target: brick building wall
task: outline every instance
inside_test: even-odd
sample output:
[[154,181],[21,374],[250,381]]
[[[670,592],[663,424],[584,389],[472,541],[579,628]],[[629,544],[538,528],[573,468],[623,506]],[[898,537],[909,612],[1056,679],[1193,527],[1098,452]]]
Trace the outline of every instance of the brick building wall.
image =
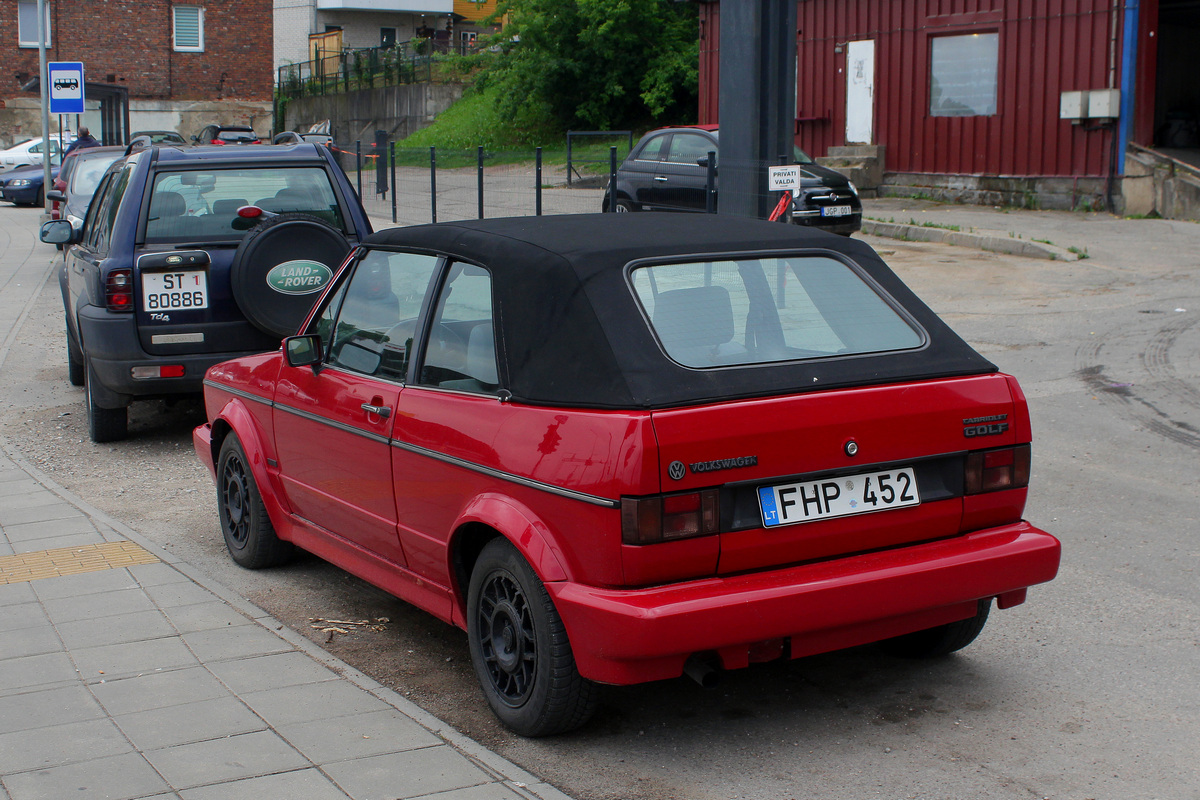
[[[172,0],[50,0],[51,45],[47,50],[48,61],[83,61],[88,82],[112,83],[127,88],[131,99],[271,101],[273,82],[273,32],[271,0],[195,0],[177,5],[200,5],[203,9],[204,52],[177,52],[173,46]],[[21,96],[20,85],[38,72],[38,49],[18,46],[18,0],[0,0],[0,99]]]

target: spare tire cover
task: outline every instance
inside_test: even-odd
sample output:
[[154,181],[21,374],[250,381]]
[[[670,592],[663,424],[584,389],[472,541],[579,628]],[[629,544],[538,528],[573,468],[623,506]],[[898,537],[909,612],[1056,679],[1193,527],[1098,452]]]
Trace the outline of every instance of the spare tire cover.
[[267,333],[281,337],[294,335],[352,247],[343,234],[318,218],[303,214],[281,214],[267,220],[249,231],[238,248],[231,269],[232,292],[239,309],[254,326]]

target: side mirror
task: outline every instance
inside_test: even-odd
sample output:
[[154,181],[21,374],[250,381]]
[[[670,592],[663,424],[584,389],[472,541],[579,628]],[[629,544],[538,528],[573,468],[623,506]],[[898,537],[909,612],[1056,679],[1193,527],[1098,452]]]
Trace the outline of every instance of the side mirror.
[[315,334],[286,337],[283,341],[285,362],[292,367],[312,366],[320,363],[322,356],[322,345],[320,337]]
[[45,197],[51,201],[64,202],[66,201],[66,197],[65,193],[59,190],[51,190],[46,192],[45,193]]
[[60,219],[46,222],[41,227],[39,233],[40,240],[45,243],[66,245],[78,243],[79,235],[68,220]]

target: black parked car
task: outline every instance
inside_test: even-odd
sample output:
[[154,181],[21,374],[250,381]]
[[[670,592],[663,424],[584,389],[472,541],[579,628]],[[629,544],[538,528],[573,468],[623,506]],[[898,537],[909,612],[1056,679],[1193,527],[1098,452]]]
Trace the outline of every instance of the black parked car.
[[260,144],[261,140],[251,127],[242,125],[221,125],[213,124],[205,127],[196,135],[192,137],[192,141],[200,145],[233,145]]
[[[716,126],[691,126],[659,129],[645,134],[619,167],[616,176],[615,205],[612,210],[620,212],[651,210],[682,211],[706,211],[708,152],[718,152],[719,133]],[[792,222],[847,235],[861,229],[862,207],[856,188],[843,174],[818,164],[798,148],[794,148],[794,161],[801,169],[801,188],[793,191],[793,203],[790,216]],[[608,211],[613,200],[612,187],[604,195],[603,210]]]
[[66,315],[69,377],[73,385],[85,385],[90,436],[95,442],[118,440],[127,434],[127,406],[135,399],[199,394],[207,367],[238,356],[277,349],[281,338],[294,332],[347,254],[372,229],[355,192],[327,148],[304,144],[286,148],[266,146],[182,148],[154,145],[116,161],[104,175],[79,231],[67,220],[51,221],[42,226],[42,241],[69,245],[59,277]]

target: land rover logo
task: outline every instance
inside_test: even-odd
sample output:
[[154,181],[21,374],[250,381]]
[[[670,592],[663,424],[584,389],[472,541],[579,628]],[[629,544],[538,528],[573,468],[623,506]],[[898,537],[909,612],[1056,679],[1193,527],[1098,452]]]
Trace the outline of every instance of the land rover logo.
[[676,460],[676,461],[671,462],[668,468],[668,475],[674,480],[681,480],[685,475],[685,465],[680,461]]
[[311,294],[322,290],[332,277],[332,272],[326,265],[310,260],[292,260],[278,265],[269,271],[265,280],[273,290],[282,294],[295,295]]
[[178,264],[182,263],[182,257],[177,255],[167,256],[166,261],[167,264]]

